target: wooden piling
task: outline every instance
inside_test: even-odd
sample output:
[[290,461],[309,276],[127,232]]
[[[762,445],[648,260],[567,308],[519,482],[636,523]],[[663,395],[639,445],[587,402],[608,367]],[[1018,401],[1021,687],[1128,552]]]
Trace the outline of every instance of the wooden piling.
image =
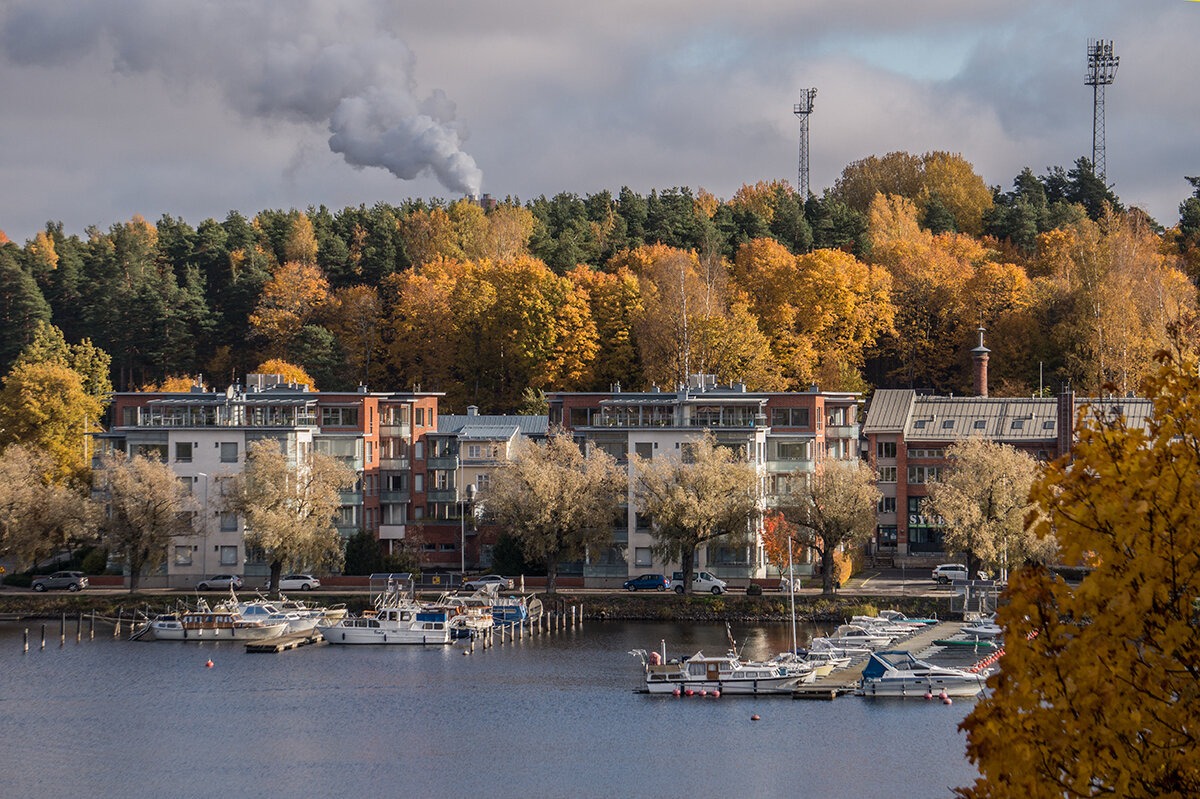
[[63,611],[60,616],[60,646],[65,646],[65,611]]
[[122,611],[119,607],[116,623],[114,627],[113,637],[115,638],[119,637],[121,628],[122,616]]
[[89,634],[89,640],[94,640],[95,636],[95,629],[96,611],[93,609],[91,613],[90,625]]
[[41,649],[44,650],[46,642],[46,625],[43,623],[41,626]]
[[28,628],[24,628],[23,639],[23,653],[27,653],[29,648],[29,632]]
[[77,617],[77,643],[81,643],[82,617],[82,611],[79,611]]

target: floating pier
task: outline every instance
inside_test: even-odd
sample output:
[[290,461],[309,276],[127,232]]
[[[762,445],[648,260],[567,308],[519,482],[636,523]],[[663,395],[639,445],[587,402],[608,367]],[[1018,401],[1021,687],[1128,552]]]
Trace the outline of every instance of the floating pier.
[[[792,692],[793,699],[809,699],[830,700],[855,691],[861,681],[864,668],[869,660],[869,656],[863,656],[849,665],[813,682],[797,686]],[[940,622],[917,632],[908,638],[899,640],[885,648],[890,651],[908,651],[919,657],[921,653],[937,645],[940,640],[949,640],[961,630],[964,624],[957,622]]]
[[282,636],[277,638],[255,641],[250,641],[245,644],[245,650],[249,653],[276,653],[309,645],[326,645],[325,639],[316,629]]

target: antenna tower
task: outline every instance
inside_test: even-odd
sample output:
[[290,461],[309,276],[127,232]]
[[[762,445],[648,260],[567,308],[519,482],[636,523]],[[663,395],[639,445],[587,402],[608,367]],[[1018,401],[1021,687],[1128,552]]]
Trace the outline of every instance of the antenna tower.
[[1119,63],[1119,57],[1113,54],[1113,42],[1109,40],[1089,40],[1087,49],[1088,69],[1084,85],[1092,86],[1094,93],[1094,112],[1092,157],[1093,173],[1106,183],[1104,87],[1114,82]]
[[816,88],[801,89],[800,96],[801,102],[794,105],[794,114],[800,119],[799,166],[798,185],[801,202],[806,202],[809,195],[809,118],[813,109],[814,98],[817,92]]

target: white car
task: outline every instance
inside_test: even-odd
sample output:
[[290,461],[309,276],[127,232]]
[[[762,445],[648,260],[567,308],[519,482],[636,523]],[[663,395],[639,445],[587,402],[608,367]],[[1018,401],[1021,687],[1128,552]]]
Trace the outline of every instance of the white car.
[[933,570],[931,575],[932,579],[940,584],[948,584],[956,580],[968,580],[968,572],[967,568],[964,564],[956,563],[948,563],[936,566]]
[[[699,593],[710,592],[715,595],[723,594],[727,589],[727,583],[705,571],[693,572],[692,581],[692,591]],[[684,593],[684,574],[681,570],[673,573],[670,588],[678,594]]]
[[297,590],[306,591],[319,588],[321,584],[319,580],[311,575],[300,573],[284,575],[280,579],[279,590]]
[[466,590],[476,590],[488,586],[496,586],[502,589],[512,589],[514,585],[512,578],[507,578],[497,575],[484,575],[464,582],[462,587]]

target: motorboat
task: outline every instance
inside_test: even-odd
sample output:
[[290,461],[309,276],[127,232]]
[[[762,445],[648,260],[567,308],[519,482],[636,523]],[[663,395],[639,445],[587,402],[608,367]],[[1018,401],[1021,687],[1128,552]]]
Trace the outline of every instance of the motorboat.
[[182,640],[205,641],[234,640],[260,640],[278,637],[287,632],[288,622],[284,620],[268,621],[264,619],[246,619],[232,609],[213,609],[202,607],[196,610],[160,614],[150,622],[149,629],[154,638],[160,640]]
[[908,651],[872,652],[865,667],[857,693],[866,696],[922,696],[928,694],[936,696],[973,696],[982,691],[986,683],[986,674],[933,665],[916,658]]
[[404,603],[381,607],[360,617],[346,618],[333,622],[327,621],[318,623],[316,628],[330,644],[395,644],[438,645],[451,643],[451,633],[448,613],[444,610],[429,610],[415,604]]
[[316,616],[303,615],[295,611],[286,611],[272,603],[260,600],[248,602],[238,602],[237,611],[246,619],[259,619],[269,622],[282,621],[288,624],[286,634],[308,632],[314,628],[319,620]]
[[291,600],[282,595],[278,605],[284,612],[294,612],[304,616],[314,617],[318,623],[323,620],[334,621],[342,619],[347,615],[347,609],[344,603],[330,606],[312,606],[301,600]]
[[813,682],[818,677],[827,675],[833,668],[826,669],[823,665],[815,664],[807,660],[803,653],[789,652],[783,652],[766,661],[767,665],[779,666],[792,675],[800,677],[800,684]]
[[912,618],[897,610],[885,609],[878,612],[878,617],[897,623],[930,626],[939,623],[936,618]]
[[459,596],[444,594],[434,602],[423,604],[427,610],[441,610],[447,612],[452,638],[474,638],[482,635],[495,624],[493,613],[493,599],[485,594],[476,593],[468,596]]
[[803,661],[809,663],[817,677],[826,676],[836,669],[844,668],[849,665],[853,657],[849,655],[841,655],[829,650],[816,650],[810,649],[802,653]]
[[733,650],[722,656],[707,656],[701,650],[691,656],[663,663],[656,652],[646,659],[644,651],[636,650],[643,657],[645,690],[652,694],[697,693],[718,691],[723,694],[751,695],[789,693],[804,679],[804,675],[790,673],[784,666],[765,662],[743,662]]
[[853,624],[843,624],[838,627],[834,634],[828,637],[829,642],[837,646],[859,648],[874,649],[891,644],[900,634],[869,630],[861,625]]
[[989,640],[1003,635],[1003,628],[995,623],[995,614],[977,620],[963,627],[959,632],[959,636],[966,639],[983,640]]
[[925,625],[892,621],[879,616],[856,615],[851,618],[849,623],[861,626],[870,631],[902,637],[923,629]]
[[844,646],[832,643],[828,637],[814,637],[810,642],[808,651],[828,653],[832,657],[847,657],[852,659],[868,655],[872,650],[866,647]]

